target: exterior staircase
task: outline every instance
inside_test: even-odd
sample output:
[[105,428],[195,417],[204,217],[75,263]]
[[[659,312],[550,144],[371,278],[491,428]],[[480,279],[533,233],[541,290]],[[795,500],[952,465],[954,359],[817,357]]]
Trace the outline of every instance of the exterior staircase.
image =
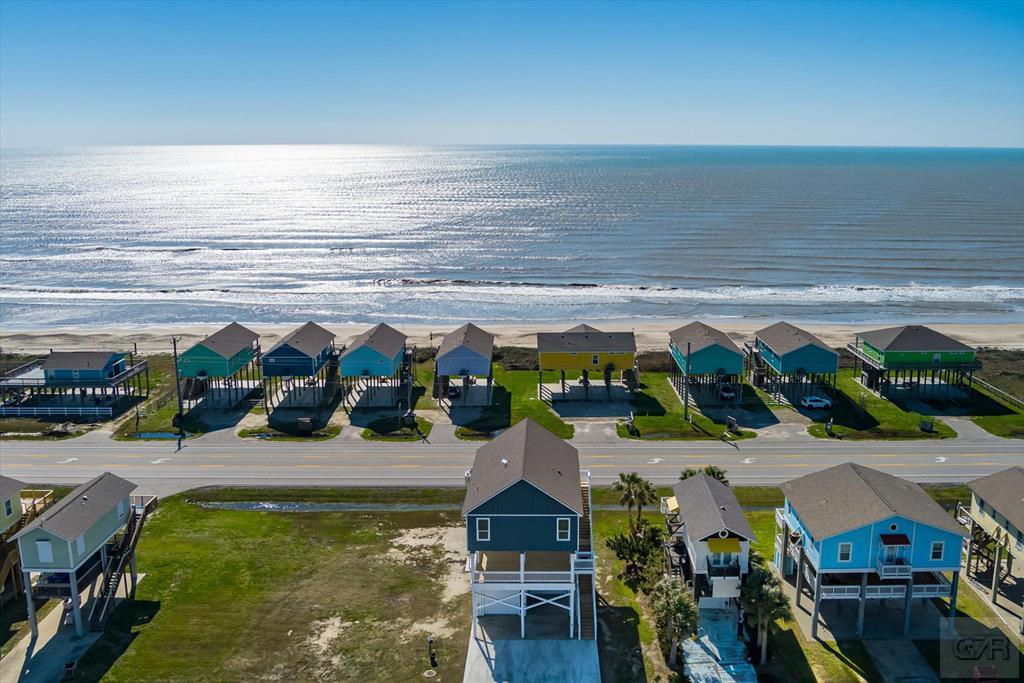
[[89,615],[89,625],[91,631],[102,631],[115,601],[117,589],[124,576],[125,570],[132,559],[148,514],[157,507],[157,497],[149,497],[140,501],[141,507],[136,505],[134,499],[131,509],[131,515],[122,538],[109,555],[107,567],[104,573],[101,591],[94,603]]
[[582,513],[579,524],[578,537],[578,550],[575,567],[579,610],[579,638],[584,639],[596,640],[596,622],[594,576],[594,556],[592,544],[591,513],[591,495],[589,481],[582,481],[581,485]]
[[580,616],[580,639],[588,640],[592,640],[596,638],[596,625],[594,621],[594,602],[595,596],[594,591],[593,574],[579,574],[578,581]]

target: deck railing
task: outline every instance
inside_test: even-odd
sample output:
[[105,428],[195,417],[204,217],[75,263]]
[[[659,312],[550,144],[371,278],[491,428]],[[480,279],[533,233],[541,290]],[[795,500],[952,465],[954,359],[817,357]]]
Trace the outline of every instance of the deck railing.
[[67,388],[72,387],[91,388],[114,387],[145,371],[148,366],[148,360],[143,359],[114,376],[91,379],[73,378],[48,380],[44,377],[25,378],[21,376],[43,364],[44,358],[20,367],[0,377],[0,385],[5,385],[9,388],[26,387],[42,387],[46,386]]
[[111,417],[113,413],[112,407],[33,407],[11,406],[0,406],[0,416],[11,417],[80,417],[84,416],[99,417]]
[[859,599],[860,595],[860,586],[852,585],[835,585],[833,586],[823,585],[821,589],[821,597],[831,599]]
[[571,583],[573,579],[573,572],[569,571],[476,571],[474,577],[474,583]]
[[865,597],[874,599],[893,598],[899,598],[904,596],[906,591],[906,585],[868,585],[866,589]]
[[911,576],[913,569],[911,565],[902,560],[898,560],[891,562],[886,562],[883,557],[879,557],[876,562],[877,573],[883,578],[907,578]]

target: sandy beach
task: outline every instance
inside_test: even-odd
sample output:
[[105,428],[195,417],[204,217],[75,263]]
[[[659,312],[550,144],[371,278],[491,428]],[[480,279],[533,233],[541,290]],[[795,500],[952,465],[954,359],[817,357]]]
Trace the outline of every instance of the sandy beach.
[[[0,350],[6,353],[45,353],[51,350],[90,350],[94,349],[131,350],[135,344],[140,353],[169,353],[171,349],[171,336],[180,336],[179,349],[185,348],[219,329],[219,325],[190,325],[186,326],[153,326],[82,328],[60,328],[4,332],[0,329]],[[932,324],[931,327],[973,346],[1007,349],[1024,348],[1024,322],[999,324]],[[666,321],[644,320],[635,322],[600,323],[600,329],[611,331],[635,331],[639,350],[663,350],[666,346],[668,333],[690,320]],[[535,332],[565,330],[583,320],[553,325],[531,323],[488,325],[482,326],[497,336],[496,344],[529,347],[535,346]],[[853,340],[855,332],[896,325],[901,323],[863,325],[806,323],[800,325],[817,335],[831,346],[840,347]],[[397,325],[418,346],[437,346],[444,334],[451,330],[449,326]],[[705,320],[710,324],[726,332],[738,343],[751,338],[756,330],[769,325],[772,321],[721,321]],[[297,325],[250,325],[252,329],[260,334],[262,347],[266,350]],[[335,343],[344,344],[366,329],[366,325],[333,325],[328,323],[323,325],[338,335]]]

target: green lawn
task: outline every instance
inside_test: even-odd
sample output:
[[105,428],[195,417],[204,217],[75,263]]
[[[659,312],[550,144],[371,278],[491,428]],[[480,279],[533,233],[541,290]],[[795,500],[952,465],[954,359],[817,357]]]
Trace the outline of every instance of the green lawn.
[[322,441],[337,437],[342,432],[342,426],[337,424],[329,424],[321,429],[316,430],[308,435],[302,435],[279,431],[268,426],[243,429],[238,431],[238,436],[244,438],[259,438],[276,441],[293,441],[297,442]]
[[726,425],[715,421],[695,411],[690,410],[691,422],[687,423],[683,417],[683,404],[668,380],[669,374],[665,372],[646,372],[641,374],[640,390],[630,402],[634,415],[634,428],[638,433],[629,433],[624,422],[620,422],[617,428],[619,436],[625,438],[684,440],[728,439],[733,440],[755,437],[756,433],[750,430],[726,434]]
[[385,418],[371,423],[361,433],[362,438],[373,441],[419,441],[423,438],[428,437],[434,424],[422,417],[416,417],[417,430],[399,426],[398,418]]
[[[105,634],[79,663],[81,680],[132,681],[352,680],[378,680],[385,670],[390,680],[419,680],[427,667],[425,637],[433,633],[440,663],[438,680],[461,680],[470,612],[468,593],[446,593],[446,580],[466,580],[440,542],[402,540],[404,534],[444,533],[442,528],[462,524],[458,512],[350,513],[277,513],[204,509],[185,502],[185,495],[163,500],[157,514],[147,522],[138,553],[140,570],[146,574],[135,599],[118,607]],[[259,500],[273,499],[274,489],[252,494]]]
[[[173,357],[169,354],[156,354],[147,357],[150,371],[150,397],[147,401],[138,406],[138,413],[133,409],[129,411],[115,429],[114,438],[118,440],[133,440],[136,433],[161,433],[178,431],[171,422],[177,413],[177,398]],[[206,431],[206,425],[193,417],[186,415],[183,427],[188,433],[199,434]]]
[[[922,432],[919,425],[923,416],[919,413],[904,410],[891,401],[881,398],[864,388],[855,378],[853,368],[841,368],[839,374],[834,406],[831,410],[799,410],[813,421],[808,431],[811,435],[821,438],[828,438],[824,427],[830,417],[834,420],[833,433],[845,439],[906,439],[955,437],[955,433],[949,426],[939,420],[935,420],[933,432]],[[864,401],[864,411],[860,409],[861,396]]]
[[494,389],[493,405],[480,416],[457,427],[456,434],[459,438],[474,440],[488,438],[492,432],[507,428],[528,417],[534,420],[558,436],[565,439],[571,438],[573,434],[573,426],[565,422],[551,410],[548,404],[537,397],[537,372],[527,370],[503,370],[499,364],[494,365],[494,380],[496,385]]
[[423,410],[436,409],[438,406],[436,401],[431,397],[434,374],[434,362],[432,360],[425,362],[416,364],[415,369],[415,380],[424,388],[423,392],[419,394],[415,406],[416,410]]

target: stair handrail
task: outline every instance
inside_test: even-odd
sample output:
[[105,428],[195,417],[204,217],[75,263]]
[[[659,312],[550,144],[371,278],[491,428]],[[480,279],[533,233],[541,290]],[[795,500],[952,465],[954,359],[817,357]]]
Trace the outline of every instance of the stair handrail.
[[[90,612],[89,619],[90,624],[95,627],[103,623],[110,605],[113,604],[117,588],[123,578],[125,564],[134,553],[145,521],[149,514],[157,505],[157,497],[153,496],[147,498],[139,497],[143,504],[140,512],[132,502],[131,508],[133,512],[130,518],[124,534],[118,548],[116,562],[111,562],[108,566],[108,570],[104,574],[104,582],[100,598],[93,606]],[[97,608],[101,609],[97,616],[96,612]]]

